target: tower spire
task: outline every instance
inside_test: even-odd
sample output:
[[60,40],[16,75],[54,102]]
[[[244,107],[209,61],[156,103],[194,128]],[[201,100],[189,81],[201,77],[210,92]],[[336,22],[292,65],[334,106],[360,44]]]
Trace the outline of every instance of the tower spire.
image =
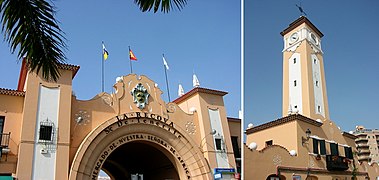
[[184,95],[184,90],[181,84],[179,84],[178,91],[178,95],[179,97],[183,95]]
[[199,87],[200,85],[198,78],[197,78],[196,74],[193,74],[193,87]]

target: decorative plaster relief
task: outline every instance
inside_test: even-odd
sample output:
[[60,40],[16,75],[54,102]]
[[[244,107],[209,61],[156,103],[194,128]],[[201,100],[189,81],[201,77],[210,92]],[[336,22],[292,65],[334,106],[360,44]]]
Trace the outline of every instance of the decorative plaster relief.
[[75,115],[75,120],[74,118],[75,123],[77,123],[79,125],[87,125],[90,121],[90,115],[86,113],[88,112],[84,110],[79,110]]
[[276,155],[273,157],[273,161],[274,165],[281,165],[282,162],[281,157],[280,155]]
[[191,135],[195,134],[196,130],[196,125],[192,122],[187,122],[185,126],[186,127],[186,131]]

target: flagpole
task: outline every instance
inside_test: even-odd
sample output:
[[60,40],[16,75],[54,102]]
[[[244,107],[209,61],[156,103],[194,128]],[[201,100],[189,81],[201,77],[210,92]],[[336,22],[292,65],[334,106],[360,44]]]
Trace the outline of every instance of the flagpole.
[[131,52],[130,47],[131,46],[127,46],[129,47],[129,57],[130,65],[131,75],[133,73],[132,68],[132,64],[130,56],[130,50]]
[[[102,92],[104,92],[104,51],[103,47],[100,49],[102,49],[101,58],[102,56]],[[102,46],[103,46],[104,42],[102,40]]]
[[[167,73],[167,69],[165,65],[166,64],[163,65],[164,69],[166,82],[168,96],[169,103],[170,101],[171,103],[169,90],[168,80]],[[163,53],[163,57],[164,59],[164,55]]]

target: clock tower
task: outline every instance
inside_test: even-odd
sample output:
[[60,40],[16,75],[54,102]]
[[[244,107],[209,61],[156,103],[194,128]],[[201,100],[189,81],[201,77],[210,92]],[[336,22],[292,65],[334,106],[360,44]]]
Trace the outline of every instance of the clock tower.
[[294,113],[298,113],[313,119],[329,119],[328,101],[327,98],[325,76],[323,58],[323,52],[321,46],[321,39],[323,35],[305,16],[301,16],[280,33],[283,37],[284,42],[283,57],[283,99],[282,112],[283,116]]

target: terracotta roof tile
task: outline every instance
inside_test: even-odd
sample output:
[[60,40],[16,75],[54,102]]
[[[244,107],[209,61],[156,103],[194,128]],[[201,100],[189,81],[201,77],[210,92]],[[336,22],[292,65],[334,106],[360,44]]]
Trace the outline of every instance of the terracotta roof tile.
[[229,93],[226,92],[217,90],[214,90],[206,88],[199,87],[195,87],[195,88],[181,96],[173,101],[174,102],[178,104],[179,103],[183,101],[191,96],[196,93],[205,93],[210,94],[223,96]]
[[271,121],[267,123],[260,125],[254,127],[246,130],[245,134],[249,134],[260,131],[266,129],[283,124],[289,122],[293,121],[298,120],[314,125],[319,127],[323,124],[300,114],[293,114],[282,118],[276,119],[278,120]]
[[16,90],[1,88],[0,89],[0,94],[4,95],[19,96],[25,96],[25,92]]

